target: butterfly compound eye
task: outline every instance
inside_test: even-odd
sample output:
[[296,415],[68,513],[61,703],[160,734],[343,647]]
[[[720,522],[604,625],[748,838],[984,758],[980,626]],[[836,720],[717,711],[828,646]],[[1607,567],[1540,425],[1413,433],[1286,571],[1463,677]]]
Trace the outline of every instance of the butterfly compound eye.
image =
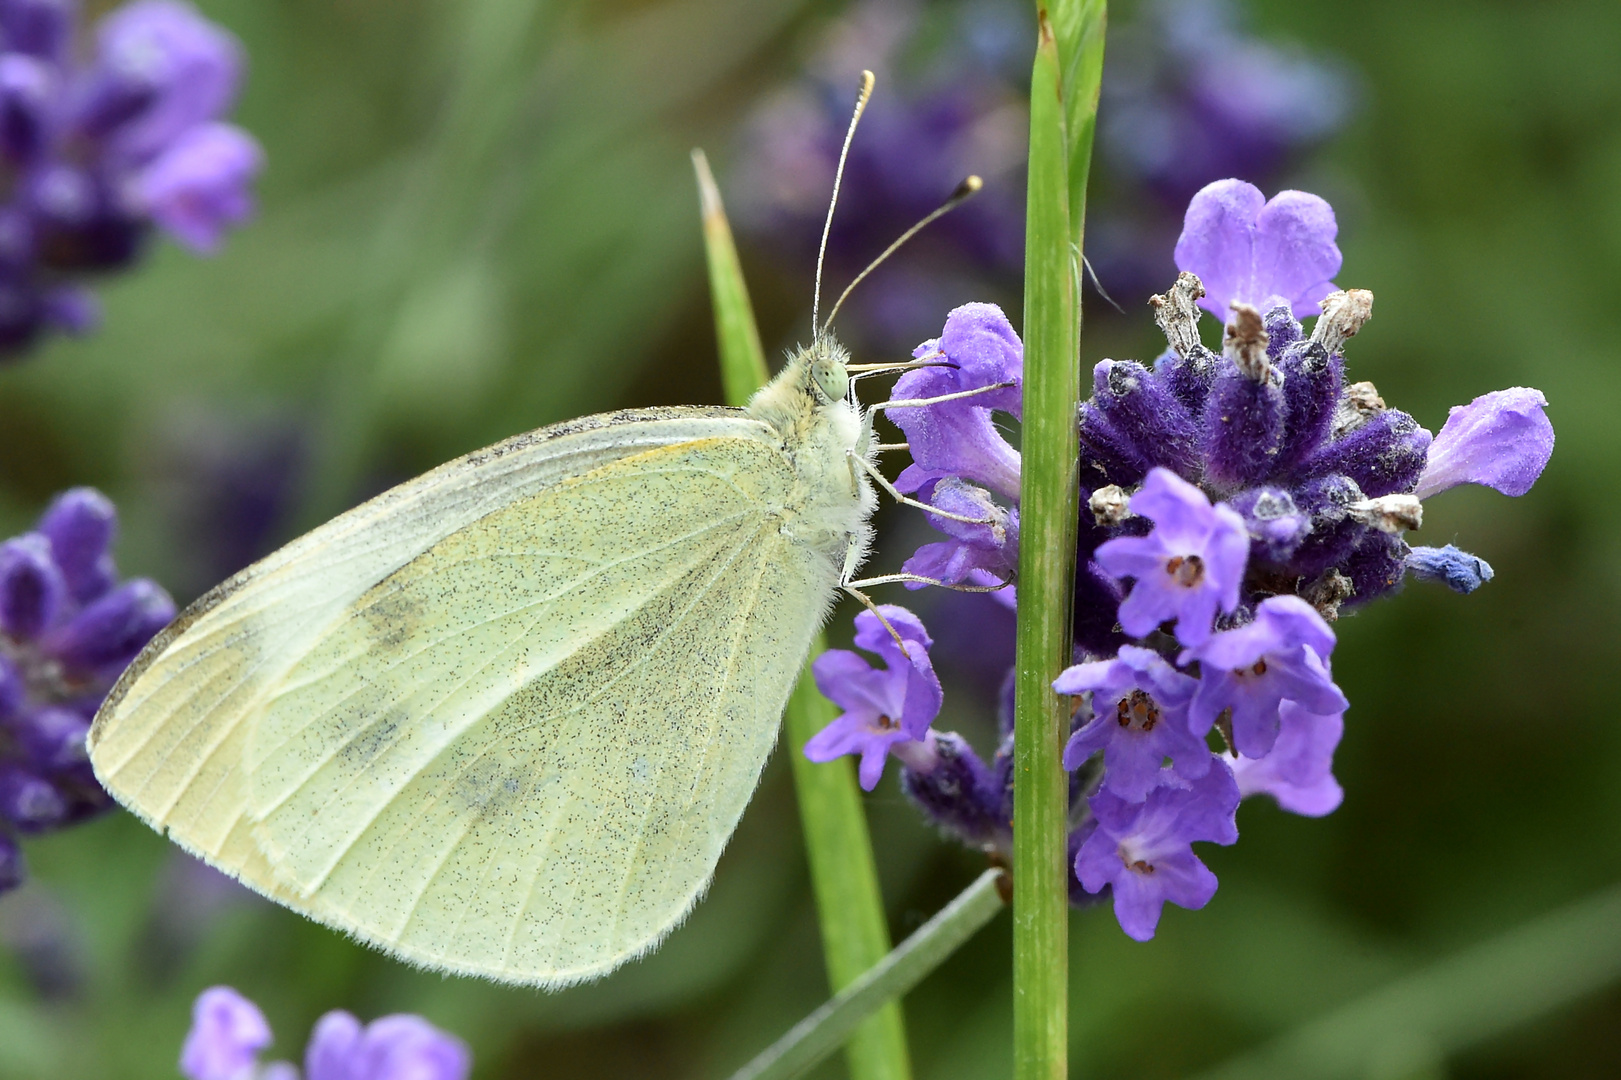
[[811,369],[812,378],[818,389],[831,401],[843,400],[847,396],[849,385],[849,377],[844,364],[841,360],[829,357],[818,357],[812,362]]

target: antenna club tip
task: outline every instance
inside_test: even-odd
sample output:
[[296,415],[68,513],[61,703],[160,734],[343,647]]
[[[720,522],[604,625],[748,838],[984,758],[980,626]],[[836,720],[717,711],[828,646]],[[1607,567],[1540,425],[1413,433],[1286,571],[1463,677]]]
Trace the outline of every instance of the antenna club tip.
[[870,70],[864,69],[861,73],[861,84],[863,94],[870,94],[875,84],[875,74]]

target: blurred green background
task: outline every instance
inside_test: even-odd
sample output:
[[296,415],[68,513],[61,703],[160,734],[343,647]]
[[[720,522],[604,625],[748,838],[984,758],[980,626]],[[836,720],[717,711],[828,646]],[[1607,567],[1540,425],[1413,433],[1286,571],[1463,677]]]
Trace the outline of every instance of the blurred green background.
[[[1320,822],[1247,803],[1237,847],[1203,851],[1222,887],[1204,912],[1169,909],[1152,944],[1127,941],[1104,908],[1073,915],[1072,1072],[1092,1078],[1197,1075],[1550,912],[1570,958],[1536,944],[1485,958],[1449,982],[1419,981],[1396,1015],[1470,1014],[1425,1036],[1378,1022],[1344,1029],[1368,1060],[1321,1043],[1320,1075],[1485,1078],[1621,1076],[1621,919],[1564,912],[1621,882],[1621,651],[1621,437],[1621,9],[1613,1],[1250,3],[1256,30],[1342,55],[1362,74],[1354,122],[1306,167],[1340,214],[1345,284],[1374,290],[1378,316],[1349,351],[1354,373],[1436,430],[1450,405],[1510,384],[1544,389],[1560,441],[1546,475],[1524,499],[1458,489],[1428,505],[1422,541],[1455,542],[1493,562],[1498,579],[1470,598],[1419,585],[1340,624],[1336,672],[1353,702],[1338,765],[1346,805]],[[252,66],[238,118],[268,149],[260,218],[208,261],[162,246],[145,267],[105,287],[105,328],[0,371],[0,536],[24,530],[56,489],[87,482],[112,494],[125,516],[120,563],[190,599],[231,568],[234,554],[281,540],[388,484],[513,432],[616,406],[720,400],[688,149],[706,146],[725,192],[739,123],[759,97],[796,73],[807,46],[841,8],[796,0],[642,0],[618,4],[525,0],[207,0],[202,9],[244,39]],[[472,1043],[478,1078],[724,1077],[827,995],[788,773],[775,759],[705,901],[659,953],[595,985],[550,995],[416,973],[202,875],[124,814],[30,844],[33,884],[0,900],[0,1077],[170,1078],[197,991],[227,981],[263,1005],[289,1058],[323,1010],[418,1011]],[[1008,929],[1000,919],[907,999],[911,1046],[920,1078],[997,1077],[1009,1072]],[[867,800],[893,933],[902,937],[970,880],[982,864],[924,827],[889,779]],[[769,349],[805,334],[809,279],[782,284],[785,262],[760,246],[744,249]],[[1084,361],[1158,352],[1146,310],[1083,336]],[[899,514],[877,565],[893,566],[911,549]],[[942,723],[984,738],[967,693]],[[1303,1067],[1258,1065],[1244,1076],[1302,1076]]]

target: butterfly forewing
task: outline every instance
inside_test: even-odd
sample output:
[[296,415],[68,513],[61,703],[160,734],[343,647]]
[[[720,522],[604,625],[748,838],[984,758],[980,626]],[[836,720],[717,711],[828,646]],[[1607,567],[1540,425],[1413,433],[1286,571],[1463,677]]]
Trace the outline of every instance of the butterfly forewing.
[[91,738],[97,771],[115,794],[183,843],[278,900],[422,964],[555,986],[606,970],[653,945],[686,913],[706,883],[774,741],[778,718],[823,606],[838,578],[826,560],[784,538],[780,516],[795,477],[769,428],[725,410],[666,410],[622,422],[613,454],[588,421],[508,450],[464,458],[332,523],[242,575],[155,643],[110,697]]

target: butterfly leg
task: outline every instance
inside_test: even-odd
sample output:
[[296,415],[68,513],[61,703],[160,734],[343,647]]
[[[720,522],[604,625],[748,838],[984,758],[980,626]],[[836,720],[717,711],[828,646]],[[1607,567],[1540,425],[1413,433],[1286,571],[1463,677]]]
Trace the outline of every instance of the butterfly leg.
[[978,518],[955,514],[908,497],[899,492],[876,467],[851,450],[846,452],[853,475],[858,467],[868,472],[882,489],[902,504],[914,507],[936,516],[969,524],[996,524],[995,520],[988,518]]

